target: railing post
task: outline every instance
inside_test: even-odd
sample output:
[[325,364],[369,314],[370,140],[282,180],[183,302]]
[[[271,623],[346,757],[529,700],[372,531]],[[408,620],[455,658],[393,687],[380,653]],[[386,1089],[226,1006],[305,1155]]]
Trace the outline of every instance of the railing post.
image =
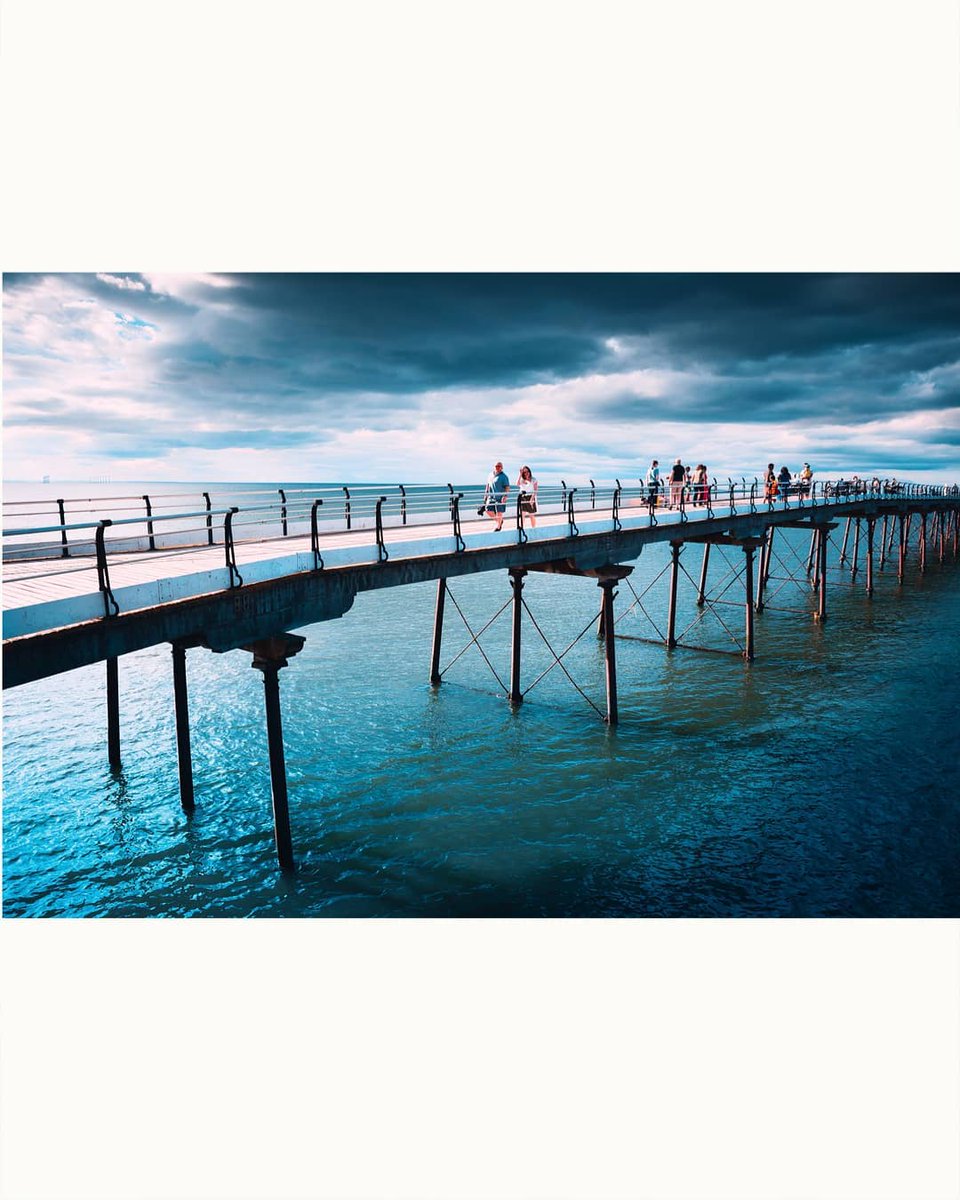
[[350,494],[349,489],[344,485],[342,489],[345,495],[344,510],[345,521],[347,530],[351,530],[351,511]]
[[513,594],[512,619],[511,683],[509,697],[510,704],[517,707],[522,703],[521,678],[521,629],[523,580],[528,571],[522,568],[510,568],[509,573]]
[[401,503],[400,507],[401,513],[401,523],[404,527],[407,523],[407,505],[405,488],[403,484],[398,485],[401,495]]
[[378,558],[378,562],[385,562],[389,557],[385,544],[382,516],[382,506],[386,499],[386,496],[380,496],[376,502],[375,519]]
[[281,522],[282,536],[286,537],[288,533],[287,508],[285,491],[282,487],[278,489],[281,500]]
[[118,615],[120,610],[110,585],[108,566],[104,539],[105,529],[113,524],[111,519],[99,520],[95,535],[95,544],[98,579],[98,586],[104,602],[104,614],[107,618]]
[[193,813],[195,806],[191,752],[185,656],[185,648],[182,644],[175,642],[171,646],[172,652],[176,735],[181,806],[185,813]]
[[459,493],[451,496],[450,504],[455,540],[455,549],[457,553],[461,553],[466,550],[465,543],[462,536],[459,503],[463,497],[463,493]]
[[314,560],[314,570],[317,571],[323,569],[324,565],[319,546],[318,509],[323,503],[323,498],[315,498],[311,506],[311,549]]
[[241,586],[243,581],[236,564],[234,538],[232,522],[234,515],[240,510],[234,506],[226,511],[224,521],[224,536],[225,564],[229,572],[230,587]]
[[570,536],[575,536],[579,534],[579,530],[575,522],[574,515],[574,498],[577,488],[571,488],[567,493],[567,505],[568,527]]
[[213,533],[211,509],[211,500],[209,492],[203,492],[207,514],[206,518],[207,538],[208,545],[213,545]]
[[589,481],[591,485],[591,509],[596,509],[596,490],[594,480],[590,479]]
[[[66,529],[62,527],[61,532],[61,541],[62,545],[61,552],[61,557],[69,557],[69,547]],[[57,502],[59,513],[61,526],[66,526],[65,509],[65,503],[63,499],[58,499]]]
[[430,683],[434,686],[439,686],[442,681],[440,669],[440,662],[446,588],[446,579],[442,577],[437,580],[437,588],[431,662]]
[[152,518],[152,508],[150,499],[148,495],[143,495],[142,498],[145,504],[146,510],[146,524],[148,535],[148,544],[151,551],[156,549]]

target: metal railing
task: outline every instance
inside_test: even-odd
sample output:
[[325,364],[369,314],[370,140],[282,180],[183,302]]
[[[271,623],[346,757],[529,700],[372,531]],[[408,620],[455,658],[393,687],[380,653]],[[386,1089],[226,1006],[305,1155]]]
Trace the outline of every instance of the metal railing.
[[[402,529],[405,537],[415,536],[411,527],[449,532],[456,554],[466,550],[462,523],[492,529],[489,517],[502,515],[504,529],[514,525],[518,543],[529,541],[528,513],[522,503],[523,493],[490,497],[481,484],[456,489],[449,483],[440,487],[354,485],[233,492],[228,498],[254,502],[215,504],[210,490],[202,492],[203,508],[183,508],[172,502],[197,493],[105,497],[98,501],[59,499],[53,502],[5,501],[5,515],[17,521],[54,510],[59,522],[8,526],[3,529],[4,563],[49,559],[58,561],[42,578],[88,569],[95,558],[106,617],[120,612],[109,582],[107,535],[110,530],[110,553],[136,562],[134,552],[167,557],[220,546],[232,588],[243,586],[236,559],[236,545],[288,540],[300,536],[308,540],[316,572],[324,569],[320,540],[375,543],[378,563],[389,560],[387,530]],[[667,480],[654,485],[638,480],[635,486],[589,482],[589,490],[566,483],[539,486],[536,492],[536,518],[549,518],[542,537],[578,537],[581,523],[620,532],[625,520],[656,525],[667,513],[676,512],[682,525],[692,520],[736,515],[746,506],[753,515],[788,509],[875,501],[932,500],[960,503],[960,487],[852,477],[817,481],[791,480],[788,486],[773,488],[756,478],[671,485]],[[66,518],[89,513],[92,519],[77,521]]]

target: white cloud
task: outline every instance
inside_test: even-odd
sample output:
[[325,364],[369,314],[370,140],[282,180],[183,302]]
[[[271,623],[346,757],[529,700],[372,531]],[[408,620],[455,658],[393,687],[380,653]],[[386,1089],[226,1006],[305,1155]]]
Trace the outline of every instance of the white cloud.
[[96,278],[102,282],[110,284],[118,288],[139,291],[146,291],[146,285],[141,281],[103,273],[97,273]]

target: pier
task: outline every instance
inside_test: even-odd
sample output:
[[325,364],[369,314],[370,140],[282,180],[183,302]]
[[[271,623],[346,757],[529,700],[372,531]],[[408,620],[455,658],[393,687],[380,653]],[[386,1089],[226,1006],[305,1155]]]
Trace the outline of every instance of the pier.
[[[220,502],[213,492],[56,501],[53,511],[31,502],[4,505],[4,687],[11,688],[103,661],[107,700],[106,759],[116,769],[122,762],[119,662],[126,654],[162,643],[170,644],[181,804],[188,815],[196,808],[189,730],[187,649],[245,650],[262,679],[276,846],[281,868],[295,864],[283,748],[280,679],[305,642],[298,629],[347,615],[358,593],[434,580],[438,586],[432,644],[424,647],[424,678],[437,687],[443,682],[444,620],[452,579],[479,572],[503,572],[511,623],[509,670],[494,673],[506,702],[518,710],[533,684],[523,685],[523,629],[536,622],[524,599],[524,581],[530,572],[578,577],[597,592],[596,615],[575,640],[595,630],[603,645],[605,709],[597,713],[612,727],[619,723],[617,651],[627,611],[648,616],[649,636],[670,651],[696,649],[679,623],[679,586],[695,590],[697,611],[714,613],[730,637],[730,651],[750,663],[758,656],[758,617],[766,610],[786,611],[822,624],[828,621],[831,587],[842,581],[874,602],[877,572],[895,573],[899,587],[908,580],[907,563],[921,574],[958,556],[960,489],[876,482],[869,486],[826,481],[767,500],[757,480],[715,481],[703,494],[684,492],[672,508],[663,492],[623,484],[540,487],[536,528],[530,525],[511,490],[501,531],[481,513],[483,488],[369,486],[251,493],[243,503]],[[669,552],[663,571],[639,593],[632,585],[630,564],[656,545]],[[643,603],[654,586],[667,588],[665,629],[649,617]],[[783,534],[793,529],[810,542],[805,557],[788,552]],[[782,591],[791,581],[806,601],[784,608]],[[559,669],[571,645],[550,653]],[[470,648],[484,632],[468,628]]]

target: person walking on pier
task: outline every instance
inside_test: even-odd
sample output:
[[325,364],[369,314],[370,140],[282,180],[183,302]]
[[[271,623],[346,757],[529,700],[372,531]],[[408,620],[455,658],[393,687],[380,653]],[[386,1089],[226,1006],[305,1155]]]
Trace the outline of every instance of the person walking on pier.
[[696,466],[692,475],[693,489],[693,503],[698,506],[707,504],[708,494],[708,482],[707,469],[705,465],[701,463]]
[[681,458],[677,458],[670,472],[670,508],[680,507],[682,500],[686,474]]
[[786,465],[782,465],[778,477],[779,493],[784,496],[788,496],[791,488],[792,476]]
[[648,504],[651,508],[656,506],[659,488],[660,478],[660,473],[658,461],[654,458],[646,474],[646,483],[648,494],[647,496]]
[[495,522],[497,531],[502,530],[505,508],[505,496],[510,487],[508,477],[504,472],[502,462],[497,462],[488,477],[484,498],[484,505],[487,515]]
[[523,465],[520,470],[516,484],[520,494],[520,507],[525,519],[529,519],[531,527],[536,528],[537,498],[538,481],[532,475],[531,468],[527,465]]

